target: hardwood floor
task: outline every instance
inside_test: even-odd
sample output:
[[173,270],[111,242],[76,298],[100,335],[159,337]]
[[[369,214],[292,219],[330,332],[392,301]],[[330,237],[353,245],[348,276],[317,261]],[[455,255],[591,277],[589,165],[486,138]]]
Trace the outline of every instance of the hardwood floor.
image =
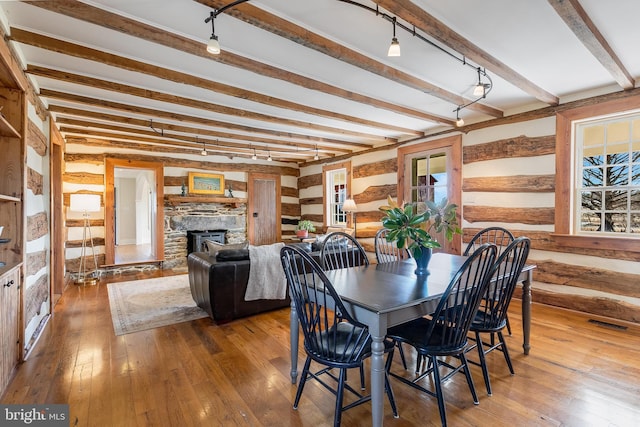
[[[15,378],[1,400],[3,404],[36,403],[69,403],[72,426],[324,426],[332,423],[334,396],[315,382],[307,383],[298,411],[291,408],[296,389],[289,380],[289,309],[284,309],[217,326],[209,318],[116,337],[111,322],[106,284],[105,280],[95,286],[71,286],[60,300],[48,325],[28,360],[21,365]],[[530,356],[523,355],[519,304],[517,300],[509,313],[514,335],[507,338],[516,374],[511,377],[500,353],[491,354],[488,359],[494,396],[487,396],[480,369],[473,365],[472,371],[480,401],[480,405],[474,406],[463,376],[459,375],[445,384],[449,426],[636,426],[640,416],[640,325],[624,323],[540,305],[533,306],[532,347]],[[394,419],[385,398],[385,426],[440,425],[436,400],[392,380],[401,418]],[[343,413],[344,426],[370,426],[370,407],[368,403]],[[611,322],[627,328],[622,329],[600,324],[589,319]],[[414,356],[408,352],[410,366],[415,366]],[[303,364],[305,352],[301,348],[299,366]],[[398,356],[393,369],[402,370]],[[350,381],[358,381],[355,371]],[[133,280],[130,275],[118,280]]]

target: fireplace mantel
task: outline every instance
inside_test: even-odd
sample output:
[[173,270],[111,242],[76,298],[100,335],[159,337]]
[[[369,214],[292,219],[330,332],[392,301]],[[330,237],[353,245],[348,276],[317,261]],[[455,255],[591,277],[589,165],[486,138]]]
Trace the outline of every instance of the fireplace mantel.
[[185,203],[214,203],[229,204],[237,207],[241,205],[246,204],[247,200],[242,198],[219,197],[205,196],[192,196],[170,195],[165,195],[165,202],[169,204],[174,206]]

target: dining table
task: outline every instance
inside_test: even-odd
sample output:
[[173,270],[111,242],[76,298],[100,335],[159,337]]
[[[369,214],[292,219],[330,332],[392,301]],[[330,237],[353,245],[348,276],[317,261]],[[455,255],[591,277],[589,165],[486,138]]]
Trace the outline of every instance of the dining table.
[[[432,313],[450,282],[468,257],[445,253],[434,253],[429,264],[429,274],[419,276],[414,273],[416,266],[412,259],[401,261],[325,271],[326,275],[347,308],[355,319],[368,327],[372,341],[371,369],[370,375],[372,426],[383,426],[385,365],[384,360],[384,341],[388,328]],[[530,348],[529,340],[531,315],[531,290],[532,272],[536,265],[525,265],[519,279],[522,283],[522,316],[524,353],[528,355]],[[299,336],[298,316],[292,304],[290,319],[291,367],[290,375],[293,385],[297,382],[297,371]]]

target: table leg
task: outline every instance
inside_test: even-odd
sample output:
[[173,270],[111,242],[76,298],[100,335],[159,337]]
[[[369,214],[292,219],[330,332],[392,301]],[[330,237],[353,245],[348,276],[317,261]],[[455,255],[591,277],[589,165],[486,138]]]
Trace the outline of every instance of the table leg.
[[532,299],[531,292],[532,270],[527,271],[525,280],[523,282],[522,305],[523,347],[525,356],[529,354],[530,346],[530,338],[531,316],[531,309]]
[[385,365],[384,362],[384,336],[376,336],[372,335],[371,375],[371,394],[372,416],[372,425],[375,427],[383,425],[384,391]]
[[290,373],[292,385],[297,383],[297,366],[298,358],[299,336],[299,328],[297,312],[295,306],[294,302],[292,300],[291,304],[290,319],[290,345],[291,365],[291,369]]

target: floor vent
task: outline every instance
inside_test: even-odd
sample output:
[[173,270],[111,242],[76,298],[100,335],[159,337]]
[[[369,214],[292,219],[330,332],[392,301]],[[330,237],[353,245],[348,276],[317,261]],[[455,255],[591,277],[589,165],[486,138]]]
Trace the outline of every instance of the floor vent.
[[606,327],[619,330],[626,330],[627,328],[626,326],[620,325],[615,324],[603,321],[593,319],[589,319],[588,322],[604,327]]

